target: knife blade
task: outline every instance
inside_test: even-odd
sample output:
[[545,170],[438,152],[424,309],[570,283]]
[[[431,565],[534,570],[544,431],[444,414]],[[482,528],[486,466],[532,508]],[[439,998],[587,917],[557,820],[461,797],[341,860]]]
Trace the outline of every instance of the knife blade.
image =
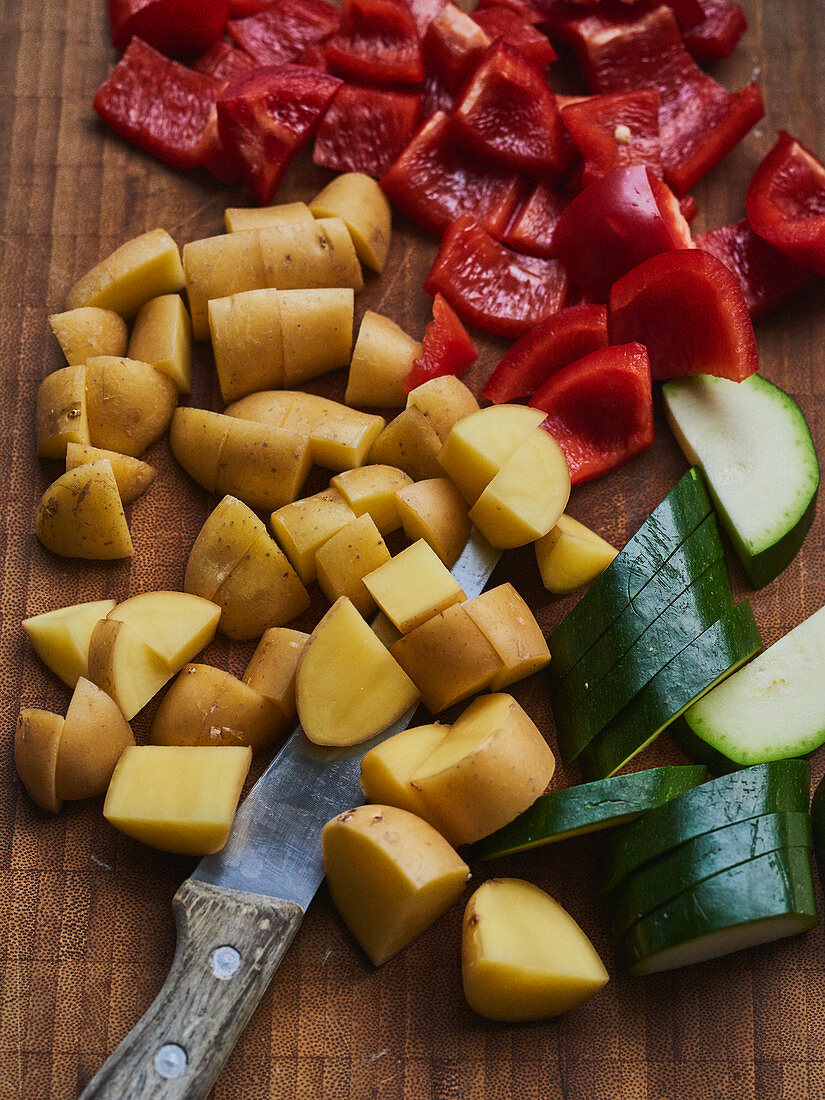
[[[178,891],[173,902],[177,931],[177,945],[170,972],[154,1002],[89,1083],[79,1100],[204,1100],[276,970],[324,876],[320,846],[320,830],[333,816],[364,801],[359,782],[361,758],[372,746],[406,728],[417,710],[414,706],[370,742],[339,749],[315,746],[298,725],[240,806],[225,848],[203,859]],[[481,594],[501,555],[475,528],[452,571],[468,598]]]

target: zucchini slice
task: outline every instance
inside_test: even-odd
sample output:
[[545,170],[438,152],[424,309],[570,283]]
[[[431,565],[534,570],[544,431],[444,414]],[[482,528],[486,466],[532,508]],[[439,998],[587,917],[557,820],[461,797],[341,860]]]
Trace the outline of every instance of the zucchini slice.
[[[805,812],[808,807],[810,784],[810,766],[806,760],[793,759],[747,768],[702,784],[662,806],[650,810],[637,820],[614,831],[607,839],[607,868],[601,892],[608,893],[629,873],[666,852],[696,837],[737,822],[775,812]],[[825,787],[823,787],[823,808],[825,812]]]
[[709,490],[726,531],[755,588],[771,582],[793,560],[812,522],[820,476],[818,461],[807,423],[798,405],[789,395],[756,373],[741,383],[705,375],[670,381],[663,386],[665,407],[671,427],[688,461],[701,467],[707,479]]
[[817,923],[810,848],[794,847],[771,852],[710,877],[635,923],[621,941],[619,951],[631,974],[638,976],[689,965],[809,930]]
[[469,852],[470,859],[488,859],[529,849],[622,823],[653,807],[659,806],[702,783],[707,773],[701,764],[661,767],[551,792],[539,797],[535,803],[506,826],[472,846]]
[[744,600],[705,631],[655,675],[627,706],[583,749],[578,759],[586,779],[605,778],[615,773],[646,746],[693,702],[761,650],[761,641],[750,603]]

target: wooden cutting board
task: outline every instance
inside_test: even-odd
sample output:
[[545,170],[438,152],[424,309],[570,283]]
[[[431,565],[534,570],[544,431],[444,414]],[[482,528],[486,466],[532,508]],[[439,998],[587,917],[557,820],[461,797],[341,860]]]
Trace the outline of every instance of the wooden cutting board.
[[[0,497],[2,706],[0,772],[0,1100],[70,1100],[150,1004],[170,964],[174,943],[170,898],[194,864],[147,849],[116,833],[101,817],[102,800],[70,804],[58,818],[37,811],[22,790],[13,771],[13,730],[20,705],[66,710],[68,693],[25,646],[20,619],[58,605],[181,586],[187,552],[213,501],[175,466],[164,439],[146,456],[160,471],[150,491],[130,508],[135,557],[126,563],[77,563],[47,554],[32,534],[36,505],[60,467],[34,457],[34,401],[42,376],[63,364],[46,322],[78,275],[124,240],[160,225],[181,243],[221,231],[223,207],[250,202],[204,175],[176,173],[115,138],[95,119],[90,100],[113,64],[103,0],[0,1],[2,280],[0,339],[4,383],[0,414]],[[460,904],[401,955],[375,971],[344,931],[322,887],[293,946],[213,1091],[220,1100],[299,1098],[402,1100],[690,1100],[799,1100],[825,1097],[825,980],[822,930],[702,966],[636,981],[617,970],[605,936],[606,914],[597,897],[599,835],[476,868],[475,884],[496,873],[530,878],[560,900],[592,937],[614,977],[591,1003],[559,1020],[520,1028],[488,1024],[467,1010],[460,992]],[[718,66],[717,76],[731,88],[758,76],[766,100],[767,118],[695,192],[700,211],[696,230],[742,217],[746,182],[782,126],[825,155],[825,58],[822,47],[823,0],[741,0],[752,25],[733,59]],[[824,372],[825,296],[821,285],[757,329],[763,373],[798,399],[825,456]],[[657,439],[650,451],[618,474],[575,490],[569,511],[621,546],[686,468],[658,407]],[[752,594],[734,557],[727,559],[738,595],[750,595],[766,645],[825,603],[825,518],[820,512],[798,558],[776,583]],[[382,279],[370,278],[356,310],[378,309],[420,337],[431,307],[420,285],[436,250],[435,242],[398,216],[390,261]],[[553,599],[541,588],[530,548],[506,554],[494,581],[513,580],[550,630],[575,601]],[[304,158],[294,166],[279,196],[284,201],[312,196],[328,178]],[[537,677],[514,692],[555,742],[544,684]],[[217,642],[200,659],[241,672],[253,647]],[[193,404],[219,408],[208,352],[200,352]],[[468,378],[478,388],[506,346],[479,334],[480,364]],[[636,762],[637,768],[681,760],[664,736]],[[343,371],[316,387],[331,396],[343,395]],[[572,768],[554,778],[559,787],[580,781]],[[317,596],[303,628],[318,619],[324,602]],[[145,737],[151,712],[134,722],[137,737]],[[817,780],[825,763],[822,751],[812,759]]]

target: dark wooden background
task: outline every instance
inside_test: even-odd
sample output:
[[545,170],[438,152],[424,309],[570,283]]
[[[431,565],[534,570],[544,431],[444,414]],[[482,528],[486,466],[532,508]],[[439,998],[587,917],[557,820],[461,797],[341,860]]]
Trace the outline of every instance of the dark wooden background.
[[[67,1100],[74,1097],[155,996],[170,962],[175,940],[169,901],[192,862],[151,851],[118,834],[101,818],[101,801],[69,804],[58,818],[37,811],[22,791],[13,769],[13,729],[21,704],[65,710],[69,694],[25,646],[19,620],[57,605],[181,585],[186,554],[212,502],[177,469],[163,440],[146,456],[160,468],[154,487],[129,510],[136,555],[127,563],[74,563],[42,550],[32,533],[37,500],[60,466],[36,460],[33,441],[34,400],[41,377],[63,364],[46,322],[78,275],[124,240],[160,225],[181,243],[221,231],[223,206],[249,202],[203,175],[177,173],[122,143],[100,126],[90,107],[94,90],[113,65],[103,0],[0,0],[0,202],[2,394],[0,398],[0,660],[0,1099]],[[475,869],[477,883],[492,873],[529,877],[557,897],[579,920],[605,958],[613,980],[595,1000],[561,1020],[511,1028],[485,1023],[465,1007],[459,986],[460,903],[414,945],[379,970],[373,969],[342,928],[322,887],[294,944],[213,1092],[221,1100],[261,1100],[265,1097],[398,1100],[608,1100],[736,1100],[825,1098],[825,966],[822,931],[666,975],[635,981],[617,970],[605,937],[605,915],[596,894],[600,856],[598,835]],[[729,87],[759,77],[767,105],[766,119],[697,190],[700,229],[741,217],[747,179],[783,126],[825,156],[824,0],[742,0],[752,25],[734,57],[716,70]],[[823,359],[825,298],[821,286],[757,329],[763,373],[797,397],[825,454]],[[658,438],[649,452],[619,474],[574,491],[570,511],[619,544],[632,533],[685,467],[660,413]],[[749,593],[737,562],[728,558],[738,595],[751,595],[766,644],[825,603],[825,516],[821,510],[800,556],[779,580],[756,594]],[[357,307],[379,309],[420,337],[431,305],[420,286],[436,245],[399,217],[390,260],[381,281],[371,277]],[[540,587],[531,550],[511,552],[494,579],[514,579],[549,630],[573,602],[552,600]],[[294,166],[281,193],[284,199],[309,198],[327,178],[305,158]],[[554,741],[544,688],[538,680],[515,691]],[[202,658],[241,672],[252,647],[214,643]],[[208,355],[201,355],[193,401],[218,408]],[[482,360],[470,379],[480,386],[503,347],[481,337]],[[635,764],[639,767],[681,759],[664,737]],[[343,371],[319,387],[334,396],[343,393]],[[580,777],[559,770],[554,783],[568,786]],[[817,778],[825,761],[822,750],[812,760]],[[139,737],[148,729],[145,717],[134,722]],[[307,626],[324,605],[316,598]]]

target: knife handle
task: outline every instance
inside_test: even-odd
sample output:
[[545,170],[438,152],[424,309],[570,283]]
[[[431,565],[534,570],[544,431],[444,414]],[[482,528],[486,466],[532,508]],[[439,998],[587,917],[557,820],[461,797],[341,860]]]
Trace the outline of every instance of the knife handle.
[[89,1083],[79,1100],[205,1100],[272,977],[303,918],[303,910],[293,902],[229,890],[188,878],[176,893],[173,904],[177,931],[176,950],[170,971],[154,1002]]

